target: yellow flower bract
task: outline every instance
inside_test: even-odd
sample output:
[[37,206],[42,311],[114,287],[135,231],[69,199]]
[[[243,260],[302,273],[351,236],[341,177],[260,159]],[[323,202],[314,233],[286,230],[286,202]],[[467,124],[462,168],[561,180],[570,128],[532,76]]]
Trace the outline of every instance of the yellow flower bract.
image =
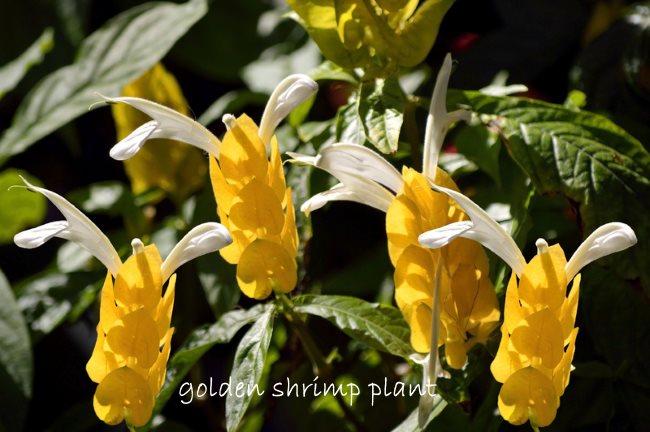
[[[396,302],[403,313],[411,329],[411,344],[418,353],[430,352],[434,278],[437,266],[442,264],[440,301],[441,311],[441,330],[437,344],[444,345],[447,363],[454,368],[460,368],[465,364],[467,352],[475,343],[483,343],[498,324],[500,314],[494,291],[488,276],[488,260],[480,244],[460,238],[441,250],[424,248],[418,244],[418,237],[421,233],[458,221],[467,220],[466,216],[448,196],[433,191],[425,177],[413,169],[404,168],[402,175],[404,182],[403,190],[399,193],[388,210],[386,220],[389,254],[395,269]],[[438,169],[435,182],[441,186],[457,190],[456,185],[446,172]]]
[[578,328],[574,328],[578,303],[580,275],[576,275],[570,294],[566,296],[568,281],[565,273],[566,259],[560,245],[543,248],[527,265],[518,284],[516,274],[512,275],[507,288],[501,342],[496,356],[491,365],[491,370],[496,380],[502,383],[498,404],[501,415],[510,423],[518,425],[530,420],[531,424],[540,427],[548,426],[554,419],[563,393],[568,384]]
[[274,137],[271,141],[270,160],[267,156],[267,150],[258,135],[258,127],[247,115],[241,115],[223,139],[218,160],[210,157],[210,174],[218,212],[221,222],[230,232],[233,238],[232,244],[219,251],[226,261],[237,266],[237,281],[243,293],[249,297],[262,300],[268,297],[274,289],[284,293],[290,292],[296,286],[297,280],[296,258],[298,245],[298,239],[291,193],[291,189],[286,187],[283,169],[277,142]]
[[[138,194],[153,188],[160,188],[176,200],[180,201],[202,186],[206,170],[202,152],[198,149],[173,140],[160,139],[153,145],[143,147],[134,157],[124,161],[127,174],[131,182],[133,191]],[[179,85],[174,76],[167,71],[161,64],[157,64],[140,77],[123,88],[122,96],[138,97],[147,99],[169,107],[188,116],[188,107]],[[148,116],[125,104],[112,104],[112,111],[116,126],[118,140],[122,140],[144,123],[150,120]]]
[[156,396],[164,383],[166,366],[169,357],[171,339],[174,329],[170,327],[175,291],[175,274],[171,277],[163,298],[162,293],[161,258],[156,247],[152,244],[130,257],[122,266],[114,283],[110,274],[106,277],[101,295],[100,320],[97,329],[98,337],[91,357],[86,366],[89,377],[98,384],[93,403],[97,416],[108,424],[115,425],[125,420],[128,424],[138,427],[146,424],[151,416]]

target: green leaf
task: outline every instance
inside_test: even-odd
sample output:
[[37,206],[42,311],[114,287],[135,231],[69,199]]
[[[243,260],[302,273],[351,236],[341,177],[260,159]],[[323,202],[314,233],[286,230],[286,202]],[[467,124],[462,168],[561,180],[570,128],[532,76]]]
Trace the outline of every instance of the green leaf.
[[[418,425],[418,408],[414,409],[405,420],[392,430],[392,432],[413,432],[419,430]],[[437,397],[434,402],[433,409],[428,419],[423,428],[427,425],[442,412],[447,405],[447,402],[441,397]]]
[[227,263],[220,257],[216,258],[215,254],[201,256],[196,261],[197,271],[199,279],[207,300],[215,316],[218,317],[234,308],[238,304],[241,294],[240,289],[231,282],[235,279],[235,271],[236,267]]
[[353,96],[350,103],[339,108],[336,118],[335,128],[336,142],[346,142],[362,145],[367,141],[366,132],[363,123],[358,114],[358,96]]
[[21,313],[11,288],[3,273],[0,270],[0,367],[6,371],[25,397],[30,398],[32,393],[33,362],[29,335],[24,317]]
[[13,120],[12,125],[0,138],[0,164],[11,156],[21,152],[40,139],[87,111],[88,107],[99,100],[96,92],[114,96],[119,94],[123,86],[138,77],[163,57],[179,38],[199,19],[207,12],[206,0],[191,0],[181,5],[166,2],[148,3],[128,10],[112,19],[86,39],[81,47],[75,63],[58,70],[43,79],[24,99]]
[[544,194],[562,194],[578,206],[585,234],[590,233],[605,222],[618,221],[627,223],[634,229],[639,240],[638,244],[628,250],[598,261],[611,264],[618,274],[626,278],[640,277],[646,293],[650,293],[650,268],[647,263],[650,252],[650,220],[647,216],[650,212],[650,155],[639,141],[603,116],[585,111],[573,111],[558,105],[522,98],[489,96],[474,92],[450,91],[451,105],[464,104],[470,106],[473,111],[484,114],[483,119],[498,130],[512,157],[531,179],[537,192]]
[[11,186],[23,184],[19,177],[21,175],[31,182],[39,186],[43,184],[40,181],[24,171],[11,168],[4,171],[0,172],[0,208],[3,210],[0,213],[0,244],[11,242],[15,234],[24,229],[38,224],[42,221],[45,215],[46,207],[46,200],[41,194],[28,192],[23,188],[14,188],[10,189]]
[[244,415],[253,396],[258,393],[257,389],[264,367],[266,357],[272,334],[275,309],[271,307],[260,317],[244,336],[238,345],[231,374],[233,383],[244,384],[244,397],[238,397],[235,392],[229,393],[226,400],[226,419],[228,431],[236,430]]
[[296,312],[314,315],[327,319],[349,336],[364,343],[373,348],[398,356],[408,358],[413,352],[409,342],[410,330],[400,311],[391,306],[367,302],[358,298],[345,296],[306,295],[293,298]]
[[362,83],[359,96],[358,113],[363,125],[367,138],[371,144],[384,153],[394,153],[397,149],[400,132],[403,121],[403,114],[405,106],[405,101],[403,93],[396,78],[377,79],[373,82],[366,82]]
[[214,324],[194,330],[180,348],[176,350],[169,362],[167,368],[166,381],[157,399],[154,412],[159,413],[192,367],[211,347],[217,344],[229,342],[241,328],[262,316],[272,307],[267,304],[259,304],[247,310],[236,310],[226,313]]
[[54,44],[52,29],[48,28],[42,34],[29,48],[16,59],[0,68],[0,100],[8,92],[12,90],[22,79],[29,70],[34,66],[41,63],[44,57],[52,48]]
[[66,274],[52,273],[37,276],[20,285],[17,289],[17,298],[18,306],[28,324],[34,339],[38,339],[44,335],[48,334],[68,318],[73,319],[78,316],[94,302],[97,293],[100,289],[104,279],[98,280],[96,273],[79,272]]
[[467,126],[461,128],[455,137],[454,142],[459,152],[466,156],[468,160],[474,163],[483,171],[491,177],[500,188],[501,182],[499,164],[499,156],[501,145],[498,139],[498,135],[481,126]]

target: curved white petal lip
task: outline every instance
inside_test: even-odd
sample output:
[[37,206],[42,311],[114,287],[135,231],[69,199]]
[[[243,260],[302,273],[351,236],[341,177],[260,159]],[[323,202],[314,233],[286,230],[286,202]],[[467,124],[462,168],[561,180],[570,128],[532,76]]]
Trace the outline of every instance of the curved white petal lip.
[[167,280],[179,267],[189,261],[198,257],[218,250],[232,243],[233,240],[228,230],[222,224],[214,222],[200,224],[188,232],[178,243],[172,250],[161,266],[163,280]]
[[584,267],[590,263],[600,258],[626,249],[637,243],[637,238],[631,227],[626,224],[619,222],[614,222],[603,225],[598,228],[580,245],[564,268],[567,275],[567,280],[571,280]]
[[212,133],[201,124],[182,114],[170,108],[145,99],[134,97],[121,97],[111,98],[100,95],[107,104],[124,103],[142,112],[154,120],[141,126],[124,139],[115,145],[110,151],[110,156],[117,160],[125,160],[133,156],[144,144],[148,139],[162,138],[180,141],[189,144],[218,157],[221,143]]
[[381,156],[367,147],[358,144],[346,143],[333,143],[322,148],[314,162],[314,166],[326,171],[343,182],[341,175],[350,174],[367,179],[371,180],[386,187],[396,194],[402,189],[403,181],[401,174],[387,161]]
[[439,157],[446,133],[450,124],[456,121],[462,120],[469,122],[471,118],[471,113],[466,110],[458,110],[447,114],[446,103],[447,90],[452,66],[452,59],[450,54],[447,54],[444,60],[437,77],[432,96],[426,125],[423,155],[423,174],[434,181]]
[[262,117],[258,134],[265,145],[269,143],[279,123],[294,109],[301,103],[317,92],[318,88],[318,84],[312,79],[306,75],[302,74],[294,74],[287,77],[278,84],[269,98]]
[[394,199],[393,195],[381,186],[371,181],[360,178],[353,182],[348,179],[347,184],[339,183],[327,191],[315,195],[306,201],[301,206],[301,211],[308,215],[309,213],[322,207],[329,202],[334,201],[349,201],[358,203],[372,207],[385,213],[387,211]]
[[92,221],[73,205],[64,198],[54,192],[33,185],[21,176],[22,180],[29,190],[40,193],[46,197],[62,213],[66,220],[53,222],[16,234],[14,241],[18,247],[29,248],[37,247],[54,237],[59,237],[77,243],[103,263],[113,276],[117,276],[122,263],[117,253],[109,240],[103,233]]
[[430,182],[433,188],[438,191],[446,194],[456,201],[457,203],[469,217],[471,221],[471,227],[466,221],[454,223],[447,226],[426,232],[419,236],[419,242],[423,247],[438,248],[444,246],[457,237],[463,237],[477,241],[503,259],[513,270],[520,277],[526,265],[525,259],[514,241],[506,231],[481,208],[463,194],[434,184]]

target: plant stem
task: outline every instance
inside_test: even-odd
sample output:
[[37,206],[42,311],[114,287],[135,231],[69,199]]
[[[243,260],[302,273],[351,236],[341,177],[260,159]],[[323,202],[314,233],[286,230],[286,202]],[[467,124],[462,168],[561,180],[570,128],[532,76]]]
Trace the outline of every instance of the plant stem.
[[326,378],[330,376],[331,368],[320,350],[311,336],[303,320],[294,310],[294,306],[290,299],[283,293],[275,293],[282,304],[282,309],[287,320],[298,336],[305,351],[312,363],[314,374]]

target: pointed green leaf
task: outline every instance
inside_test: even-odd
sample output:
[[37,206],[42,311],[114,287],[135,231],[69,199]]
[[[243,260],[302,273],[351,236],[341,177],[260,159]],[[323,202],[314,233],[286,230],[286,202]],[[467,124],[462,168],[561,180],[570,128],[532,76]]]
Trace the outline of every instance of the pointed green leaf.
[[42,34],[31,46],[16,59],[0,68],[0,100],[8,92],[12,90],[22,79],[29,70],[34,66],[42,62],[43,58],[52,48],[54,44],[53,37],[53,33],[52,29],[48,28]]
[[182,5],[165,2],[149,3],[132,8],[112,19],[86,39],[81,47],[75,63],[58,70],[43,79],[24,99],[13,120],[12,125],[0,138],[0,164],[11,156],[23,151],[35,142],[87,111],[90,106],[99,100],[97,92],[116,97],[123,86],[138,77],[163,57],[179,38],[199,19],[207,12],[206,0],[190,0]]
[[253,396],[258,394],[258,384],[263,371],[266,357],[272,334],[275,309],[271,307],[264,313],[248,331],[241,340],[237,349],[231,374],[232,383],[243,384],[243,397],[237,396],[236,391],[229,393],[226,400],[226,419],[228,432],[236,430],[244,415]]
[[405,105],[404,95],[396,78],[377,79],[372,83],[362,83],[358,106],[358,114],[361,119],[365,132],[370,143],[383,153],[392,153],[397,150],[399,137],[402,124]]
[[3,273],[0,270],[0,368],[4,369],[26,398],[31,398],[32,384],[33,362],[29,335],[24,318],[20,311],[10,286]]
[[407,358],[414,352],[410,345],[410,330],[400,311],[391,306],[368,302],[354,297],[342,296],[314,295],[303,295],[292,299],[296,312],[319,316],[331,322],[349,336],[364,343],[373,348],[399,356]]
[[212,325],[196,329],[172,356],[167,367],[166,381],[157,399],[154,412],[159,413],[192,367],[211,347],[217,344],[229,342],[242,327],[258,319],[272,309],[270,305],[264,304],[259,304],[247,310],[235,310],[222,315],[220,319]]
[[574,111],[559,105],[521,98],[488,96],[477,92],[449,91],[451,106],[468,105],[499,131],[506,146],[513,158],[531,179],[537,192],[544,194],[561,194],[578,205],[585,236],[604,223],[615,221],[625,222],[635,230],[639,243],[626,251],[598,261],[611,264],[618,274],[626,278],[640,277],[645,290],[650,294],[650,268],[647,264],[650,253],[650,220],[647,216],[650,212],[650,154],[638,140],[603,116],[585,111]]

